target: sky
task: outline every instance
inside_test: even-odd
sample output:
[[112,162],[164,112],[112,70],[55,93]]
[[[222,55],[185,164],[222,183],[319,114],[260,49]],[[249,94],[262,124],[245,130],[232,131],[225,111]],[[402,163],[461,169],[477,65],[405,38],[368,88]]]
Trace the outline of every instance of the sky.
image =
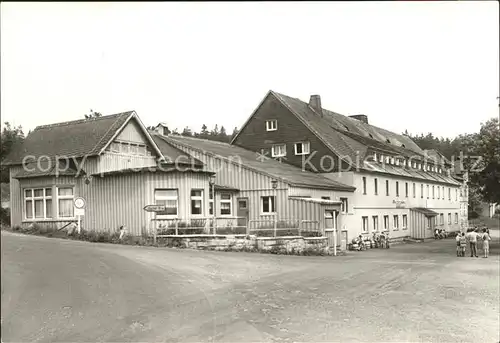
[[347,115],[366,114],[371,124],[396,132],[427,133],[450,138],[462,133],[478,131],[482,122],[499,115],[499,5],[497,1],[439,2],[246,2],[72,3],[1,3],[1,121],[24,127],[25,133],[37,126],[83,118],[92,109],[106,115],[134,109],[147,127],[162,122],[180,130],[187,126],[197,132],[204,123],[211,129],[215,124],[222,125],[229,131],[242,126],[270,89],[308,102],[310,94],[319,94],[324,108]]

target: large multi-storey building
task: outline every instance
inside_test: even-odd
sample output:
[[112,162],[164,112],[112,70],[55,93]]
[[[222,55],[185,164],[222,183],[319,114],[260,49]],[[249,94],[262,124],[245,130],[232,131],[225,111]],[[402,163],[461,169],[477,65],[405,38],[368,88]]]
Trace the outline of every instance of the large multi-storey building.
[[[451,163],[445,159],[436,158],[436,154],[425,152],[408,137],[369,124],[367,115],[345,116],[322,108],[320,95],[311,95],[309,103],[270,90],[257,108],[231,142],[235,145],[258,152],[263,155],[276,158],[305,170],[321,173],[325,176],[356,188],[350,204],[344,203],[336,226],[347,232],[349,237],[374,231],[389,230],[392,238],[408,237],[421,238],[432,237],[435,226],[451,231],[460,229],[461,206],[462,200],[459,196],[462,183],[453,178],[451,172]],[[309,197],[315,195],[303,193],[297,196]]]

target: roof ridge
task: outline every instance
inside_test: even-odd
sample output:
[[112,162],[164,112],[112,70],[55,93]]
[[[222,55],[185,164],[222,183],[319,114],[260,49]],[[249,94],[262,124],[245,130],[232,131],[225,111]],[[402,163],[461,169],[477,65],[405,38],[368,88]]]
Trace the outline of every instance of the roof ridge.
[[42,125],[35,127],[34,131],[36,130],[49,128],[65,126],[70,125],[74,125],[83,123],[91,121],[97,121],[110,118],[128,114],[132,113],[134,111],[126,111],[124,112],[116,113],[114,114],[97,117],[80,119],[76,120],[69,121],[57,123]]

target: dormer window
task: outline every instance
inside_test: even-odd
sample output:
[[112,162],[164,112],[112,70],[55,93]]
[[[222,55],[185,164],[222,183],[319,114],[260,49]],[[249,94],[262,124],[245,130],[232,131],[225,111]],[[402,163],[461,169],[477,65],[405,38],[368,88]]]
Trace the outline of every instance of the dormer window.
[[399,166],[400,162],[399,158],[398,160],[397,158],[395,161],[396,166]]
[[391,157],[390,164],[394,165],[395,163],[395,161],[394,157]]
[[266,123],[266,131],[276,131],[277,129],[277,120],[267,120]]
[[370,133],[369,132],[369,137],[372,139],[374,139],[373,135]]
[[384,156],[382,155],[380,155],[379,160],[380,163],[383,163],[384,160]]
[[404,148],[405,148],[405,144],[402,144],[401,147]]
[[386,164],[389,164],[390,162],[390,157],[388,156],[386,156],[385,161]]
[[310,143],[308,142],[300,142],[294,144],[295,151],[295,155],[306,155],[310,153]]
[[348,127],[345,125],[344,124],[344,128],[348,131],[350,131]]
[[377,159],[377,155],[375,152],[373,155],[373,159],[376,163]]
[[388,139],[386,139],[386,142],[390,144],[392,142]]

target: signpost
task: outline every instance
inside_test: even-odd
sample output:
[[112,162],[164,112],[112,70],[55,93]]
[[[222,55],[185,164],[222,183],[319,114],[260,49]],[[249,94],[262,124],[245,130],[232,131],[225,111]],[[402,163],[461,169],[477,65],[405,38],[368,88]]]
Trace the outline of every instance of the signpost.
[[85,215],[85,211],[86,203],[85,199],[81,197],[78,197],[74,199],[74,214],[77,218],[77,229],[79,234],[81,232],[81,228],[80,221],[81,221],[80,217]]
[[[155,213],[162,212],[166,211],[166,206],[162,205],[146,205],[143,209],[147,212],[153,212]],[[155,228],[153,230],[154,235],[153,236],[154,244],[156,244],[156,236],[157,232],[156,225]]]
[[144,208],[145,211],[150,212],[162,212],[166,211],[166,206],[162,205],[146,205]]

